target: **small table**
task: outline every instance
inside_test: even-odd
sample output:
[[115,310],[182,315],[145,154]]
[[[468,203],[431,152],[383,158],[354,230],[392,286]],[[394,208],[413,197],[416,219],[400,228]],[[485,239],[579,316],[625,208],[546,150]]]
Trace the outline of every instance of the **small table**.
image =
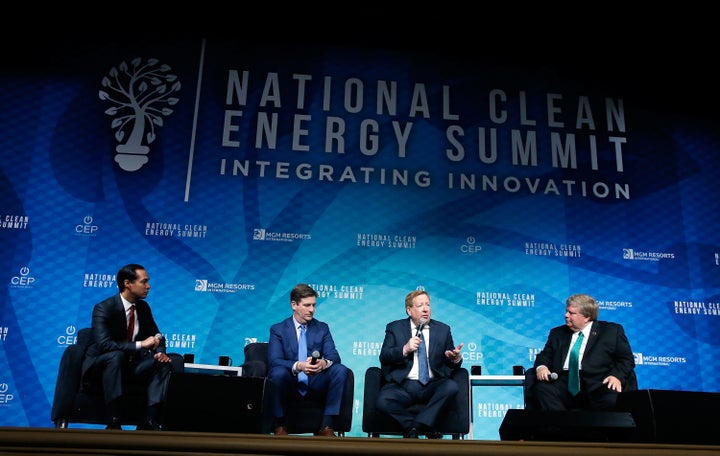
[[473,439],[474,422],[474,413],[473,386],[518,386],[523,387],[525,378],[524,375],[469,375],[469,381],[470,415],[470,428],[469,439]]
[[212,374],[221,375],[219,374],[229,375],[242,376],[242,366],[224,366],[207,364],[185,363],[184,366],[185,370],[193,372]]

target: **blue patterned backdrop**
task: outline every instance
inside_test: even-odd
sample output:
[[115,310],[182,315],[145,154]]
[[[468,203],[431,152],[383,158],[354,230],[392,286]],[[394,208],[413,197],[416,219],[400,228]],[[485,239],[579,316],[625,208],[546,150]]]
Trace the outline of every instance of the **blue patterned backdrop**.
[[[356,373],[356,408],[351,435],[361,436],[364,369],[377,364],[386,322],[404,316],[404,295],[421,286],[432,295],[433,317],[451,325],[456,343],[463,342],[464,366],[481,365],[485,374],[512,374],[512,365],[530,366],[551,327],[563,323],[565,297],[578,291],[593,294],[601,304],[600,318],[624,324],[635,354],[640,388],[719,392],[720,277],[717,197],[720,185],[717,126],[699,118],[663,113],[587,81],[553,71],[418,54],[323,46],[250,46],[232,41],[180,39],[172,43],[113,44],[88,52],[73,50],[34,70],[0,72],[0,247],[2,251],[0,313],[0,426],[48,427],[59,359],[79,328],[89,326],[93,304],[117,291],[113,276],[121,265],[136,261],[148,267],[152,288],[148,298],[172,351],[195,354],[197,362],[214,364],[219,355],[229,355],[240,365],[245,343],[268,340],[269,325],[290,315],[289,290],[298,282],[308,282],[321,293],[316,317],[330,324],[344,362]],[[475,387],[473,438],[496,439],[505,409],[523,407],[520,387]]]

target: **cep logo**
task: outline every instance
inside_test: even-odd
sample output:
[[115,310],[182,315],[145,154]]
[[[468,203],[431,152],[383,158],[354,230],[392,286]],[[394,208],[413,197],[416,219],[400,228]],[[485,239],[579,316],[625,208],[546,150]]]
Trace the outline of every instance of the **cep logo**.
[[9,390],[9,385],[6,383],[0,383],[0,405],[3,405],[8,403],[14,399],[14,395],[6,392]]
[[19,275],[11,277],[11,285],[18,287],[23,287],[27,288],[31,287],[35,280],[30,274],[29,276],[30,272],[29,267],[25,266],[19,269]]
[[65,335],[58,336],[57,341],[58,345],[63,346],[74,345],[77,340],[77,328],[73,325],[69,325],[65,330]]

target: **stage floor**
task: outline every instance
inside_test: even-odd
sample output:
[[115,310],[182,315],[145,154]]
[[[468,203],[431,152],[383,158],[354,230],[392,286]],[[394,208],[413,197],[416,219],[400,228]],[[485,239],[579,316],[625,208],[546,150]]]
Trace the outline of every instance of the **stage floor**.
[[694,445],[556,442],[453,440],[441,440],[352,437],[334,438],[306,436],[280,436],[246,434],[136,431],[132,430],[112,431],[105,430],[2,427],[0,431],[0,454],[29,455],[226,455],[234,454],[253,455],[379,455],[408,456],[431,455],[435,456],[474,455],[530,456],[535,455],[560,456],[592,455],[655,456],[716,456],[720,455],[720,446]]

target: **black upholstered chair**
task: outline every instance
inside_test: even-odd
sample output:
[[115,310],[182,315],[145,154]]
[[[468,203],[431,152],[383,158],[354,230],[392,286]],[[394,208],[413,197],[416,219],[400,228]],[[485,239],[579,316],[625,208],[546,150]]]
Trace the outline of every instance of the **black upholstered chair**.
[[[370,437],[379,437],[383,435],[403,435],[403,429],[394,419],[376,409],[376,403],[378,395],[385,382],[380,367],[370,367],[366,370],[365,379],[362,430]],[[463,439],[470,431],[470,390],[469,373],[464,367],[454,371],[452,378],[458,385],[459,391],[453,404],[445,411],[444,416],[440,418],[437,427],[437,431],[445,435],[449,435],[454,439]],[[422,405],[417,405],[410,407],[414,412],[418,413]]]
[[[67,347],[62,355],[59,366],[51,414],[51,419],[54,423],[56,428],[68,428],[70,423],[107,424],[107,414],[103,396],[102,385],[98,382],[88,382],[82,380],[82,366],[86,351],[92,340],[92,328],[83,328],[78,331],[76,343]],[[126,388],[126,395],[121,416],[121,425],[137,425],[143,419],[147,404],[146,385],[138,383],[127,383]],[[183,372],[184,366],[182,355],[175,353],[167,353],[171,359],[173,372]]]
[[[304,397],[291,400],[286,410],[287,428],[289,434],[300,434],[315,433],[320,428],[324,412],[324,403]],[[251,377],[266,377],[268,372],[268,342],[254,342],[245,346],[244,351],[245,360],[242,366],[242,376]],[[354,379],[354,373],[350,370],[347,378],[336,430],[339,436],[343,436],[351,430],[353,409]],[[263,421],[263,432],[268,433],[272,431],[273,416],[264,416]],[[267,381],[265,396],[266,400],[272,400],[272,385]],[[273,410],[270,406],[262,407],[267,410]]]

